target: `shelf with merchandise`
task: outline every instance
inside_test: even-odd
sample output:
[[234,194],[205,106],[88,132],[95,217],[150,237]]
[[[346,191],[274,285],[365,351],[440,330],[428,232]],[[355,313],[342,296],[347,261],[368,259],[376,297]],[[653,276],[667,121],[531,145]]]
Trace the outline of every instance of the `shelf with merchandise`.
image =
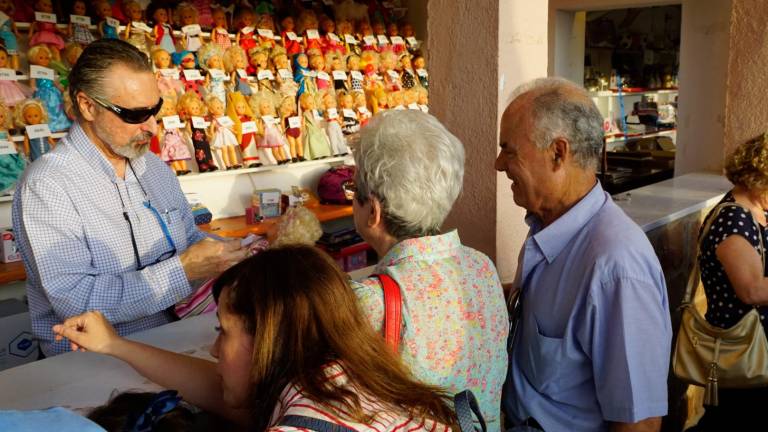
[[220,170],[204,173],[192,173],[178,177],[180,183],[199,181],[218,177],[233,176],[283,170],[291,170],[291,169],[324,164],[343,164],[341,163],[353,164],[352,155],[333,157],[279,165],[269,165],[252,168],[243,168],[231,170]]
[[641,91],[624,91],[620,93],[616,90],[590,91],[589,94],[592,97],[618,97],[622,95],[626,97],[633,96],[639,96],[655,94],[666,94],[670,95],[678,93],[678,89],[645,89]]
[[629,134],[625,136],[621,134],[612,136],[606,136],[606,143],[612,143],[617,142],[634,140],[646,138],[651,138],[661,136],[668,136],[676,133],[676,128],[671,128],[667,129],[663,129],[645,133]]

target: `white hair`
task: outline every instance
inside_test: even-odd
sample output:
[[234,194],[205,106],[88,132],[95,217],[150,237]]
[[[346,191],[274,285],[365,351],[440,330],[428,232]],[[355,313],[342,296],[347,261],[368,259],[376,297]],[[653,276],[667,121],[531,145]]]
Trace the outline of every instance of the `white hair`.
[[533,134],[531,138],[540,149],[547,148],[556,137],[563,137],[569,141],[572,155],[579,166],[585,169],[597,169],[603,146],[603,118],[585,88],[565,79],[556,77],[534,79],[519,86],[511,94],[512,105],[520,96],[531,95],[527,111],[533,123]]
[[392,110],[377,114],[362,131],[354,153],[357,167],[356,180],[357,188],[356,199],[364,204],[371,194],[381,201],[386,229],[394,238],[401,239],[437,234],[462,188],[465,154],[463,144],[433,116],[414,110]]

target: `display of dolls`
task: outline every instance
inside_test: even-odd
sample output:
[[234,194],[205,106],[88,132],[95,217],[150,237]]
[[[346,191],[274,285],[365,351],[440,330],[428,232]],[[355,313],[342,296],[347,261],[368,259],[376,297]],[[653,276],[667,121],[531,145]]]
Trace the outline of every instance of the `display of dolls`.
[[174,64],[181,67],[181,72],[180,79],[184,87],[184,92],[193,92],[202,100],[201,85],[204,79],[197,68],[197,60],[194,53],[185,50],[180,52],[176,52],[171,55]]
[[325,17],[320,24],[322,32],[321,41],[321,49],[324,54],[331,53],[336,53],[341,55],[346,54],[345,44],[342,40],[339,34],[335,34],[336,28],[336,24],[331,18]]
[[180,72],[178,68],[171,65],[171,54],[160,46],[156,46],[152,51],[151,56],[153,63],[159,91],[163,95],[170,94],[174,96],[178,96],[184,92],[184,86],[180,79]]
[[293,81],[293,75],[289,61],[285,50],[281,47],[276,47],[271,54],[272,70],[275,77],[278,88],[278,92],[283,96],[288,95],[295,96],[298,91],[298,87],[297,83]]
[[234,45],[225,51],[224,56],[224,65],[226,73],[230,76],[230,83],[234,91],[237,91],[241,93],[245,96],[250,96],[252,93],[247,74],[246,69],[248,65],[248,61],[244,50],[238,45]]
[[119,22],[112,17],[112,6],[108,0],[102,0],[95,3],[96,12],[99,18],[98,29],[101,38],[117,39],[118,37]]
[[157,116],[158,120],[158,137],[160,141],[160,158],[169,165],[176,175],[185,175],[191,172],[188,168],[187,161],[191,159],[190,151],[181,134],[179,120],[176,108],[177,103],[177,99],[170,95],[163,96],[163,104],[161,109]]
[[368,108],[365,94],[361,92],[353,92],[355,108],[357,112],[361,127],[366,126],[372,115],[371,111]]
[[338,112],[336,98],[331,92],[322,95],[322,103],[325,133],[328,137],[332,154],[336,156],[340,156],[348,154],[349,150],[347,146],[346,140],[341,127],[341,119]]
[[16,25],[11,17],[14,11],[14,2],[11,0],[0,0],[0,39],[2,39],[2,43],[11,59],[10,64],[12,69],[19,70],[18,44],[17,39],[19,35]]
[[419,41],[415,37],[415,31],[413,27],[410,23],[404,23],[401,27],[402,38],[406,41],[407,45],[409,51],[414,52],[419,49],[420,45]]
[[0,195],[12,190],[24,170],[26,165],[23,157],[19,153],[11,139],[8,129],[12,127],[12,115],[10,110],[4,105],[0,104],[0,141],[5,144],[9,143],[17,153],[0,154]]
[[392,49],[396,55],[399,55],[405,51],[406,51],[406,47],[405,42],[399,34],[399,30],[398,25],[394,22],[390,22],[387,27],[387,34],[392,44]]
[[390,109],[398,110],[402,110],[406,109],[403,92],[400,90],[390,92],[387,96],[388,98],[388,105]]
[[26,128],[28,126],[38,125],[47,123],[49,118],[46,109],[42,102],[36,99],[29,99],[16,106],[15,112],[15,122],[17,127],[24,129],[23,151],[28,160],[33,162],[44,154],[51,150],[55,145],[55,141],[50,135],[42,137],[30,138]]
[[[77,42],[68,42],[62,52],[63,60],[65,61],[59,61],[51,60],[49,67],[52,69],[58,74],[58,82],[64,90],[68,87],[68,76],[70,71],[83,51],[83,47]],[[63,91],[64,97],[66,102],[68,95],[66,91]]]
[[360,67],[360,57],[356,55],[352,54],[347,57],[347,67],[349,83],[349,89],[352,91],[364,91],[363,76]]
[[172,53],[176,51],[175,42],[172,26],[170,24],[170,10],[166,7],[152,3],[151,3],[147,11],[147,15],[151,17],[154,23],[151,35],[154,40],[154,45],[163,49],[169,53]]
[[303,48],[294,29],[294,20],[292,16],[287,15],[280,20],[281,29],[281,34],[282,44],[285,48],[288,56],[292,56],[301,52]]
[[402,89],[402,84],[400,78],[400,74],[396,72],[397,62],[397,58],[395,53],[390,51],[382,52],[380,58],[380,66],[379,71],[383,78],[383,84],[386,91],[398,91]]
[[153,40],[152,34],[152,30],[142,19],[143,15],[143,11],[139,3],[133,0],[128,0],[123,3],[124,12],[129,21],[125,28],[124,39],[146,54],[149,58],[148,42]]
[[256,21],[256,17],[253,11],[248,8],[242,8],[236,20],[237,24],[238,32],[236,35],[236,44],[240,46],[246,52],[250,49],[256,47],[257,43],[254,34],[255,30],[254,26]]
[[319,159],[331,156],[331,149],[328,137],[320,125],[321,119],[316,111],[314,95],[307,93],[303,93],[299,99],[302,112],[302,132],[304,155],[309,159]]
[[182,44],[183,50],[189,51],[194,53],[198,51],[202,45],[201,30],[198,19],[198,11],[192,4],[184,2],[177,5],[176,12],[183,37]]
[[193,93],[185,93],[179,100],[177,107],[178,116],[185,122],[186,135],[193,145],[195,159],[197,163],[199,172],[209,172],[218,170],[218,167],[214,163],[207,132],[208,125],[205,119],[206,111],[206,107],[203,102]]
[[[229,92],[226,110],[228,115],[234,124],[234,130],[239,142],[243,160],[243,164],[249,168],[258,167],[262,165],[258,155],[256,139],[256,132],[255,117],[245,97],[240,92]],[[247,123],[254,131],[244,130]]]
[[357,34],[357,38],[359,41],[361,51],[369,50],[374,51],[378,50],[377,42],[371,26],[367,21],[360,21],[358,25]]
[[349,90],[349,80],[343,64],[341,56],[335,53],[330,53],[326,56],[330,65],[330,74],[333,81],[333,88],[335,91],[344,90]]
[[215,95],[208,95],[205,100],[209,112],[210,120],[210,125],[208,130],[209,138],[212,148],[218,152],[227,170],[240,168],[235,148],[239,145],[239,141],[231,129],[234,125],[231,119],[225,115],[225,105]]
[[259,131],[257,142],[257,146],[259,149],[262,160],[267,161],[273,164],[283,164],[291,161],[286,157],[285,150],[288,146],[287,140],[280,130],[277,125],[281,121],[277,116],[274,105],[274,100],[271,94],[261,93],[260,94],[252,96],[250,102],[252,111],[258,114],[257,124]]
[[318,26],[318,21],[315,13],[311,10],[306,9],[301,12],[298,20],[299,26],[299,30],[303,38],[304,51],[309,55],[313,55],[322,54],[322,40],[321,42]]
[[343,56],[349,53],[360,53],[360,41],[355,38],[353,23],[347,19],[340,19],[336,24],[337,32],[342,41],[342,50],[337,52],[338,54]]
[[389,108],[388,94],[386,92],[383,88],[379,87],[374,90],[370,95],[370,104],[372,112],[374,115]]
[[[56,132],[68,129],[72,123],[65,114],[64,105],[63,89],[60,84],[52,79],[44,78],[30,78],[30,84],[34,92],[32,96],[44,102],[49,118],[49,124],[51,131]],[[48,68],[50,64],[52,55],[49,49],[44,45],[37,45],[30,49],[27,56],[30,65],[34,65]]]
[[341,119],[342,131],[345,136],[352,135],[360,131],[360,125],[359,116],[355,109],[355,105],[353,95],[345,91],[340,91],[338,94],[338,100],[339,114]]
[[216,45],[224,52],[231,46],[230,36],[228,30],[228,25],[226,12],[221,8],[214,8],[212,11],[212,15],[213,27],[210,34],[211,42]]
[[207,95],[213,94],[217,97],[225,104],[226,102],[226,92],[225,83],[226,75],[224,71],[223,54],[218,45],[208,43],[201,48],[198,53],[201,68],[205,71],[205,80],[204,85]]
[[417,94],[417,103],[422,112],[427,113],[429,112],[428,101],[428,90],[423,87],[416,87],[415,90]]
[[[70,15],[70,23],[68,27],[68,33],[71,42],[75,42],[83,47],[85,47],[96,39],[89,29],[89,24],[78,22],[73,22]],[[71,11],[71,15],[87,18],[87,22],[91,20],[86,15],[87,13],[85,0],[75,0],[72,4]]]
[[[60,60],[60,52],[64,47],[64,41],[60,35],[55,22],[41,22],[36,20],[31,23],[29,30],[29,46],[32,47],[43,45],[49,49],[53,59]],[[38,0],[34,2],[35,12],[39,12],[49,14],[53,14],[53,5],[51,0]]]
[[302,139],[301,118],[297,115],[295,99],[291,96],[285,96],[280,100],[279,110],[280,120],[284,135],[289,145],[289,150],[292,162],[304,161]]
[[268,51],[261,48],[253,48],[249,54],[249,67],[248,72],[256,77],[260,91],[272,92],[274,90],[272,83],[274,76],[268,66]]
[[310,56],[309,63],[310,70],[313,74],[315,79],[315,86],[319,92],[328,90],[331,86],[331,77],[326,71],[326,64],[325,59],[321,54]]
[[[33,91],[28,87],[13,79],[8,80],[0,80],[0,101],[4,102],[6,106],[12,107],[32,96]],[[0,46],[0,69],[9,68],[9,54],[4,47]]]
[[413,88],[416,84],[416,76],[413,67],[411,59],[411,55],[406,52],[400,55],[399,62],[401,71],[400,74],[402,85],[404,89],[409,89]]
[[257,16],[257,34],[258,46],[264,49],[270,50],[275,47],[274,32],[275,28],[273,19],[271,15],[266,13],[264,13]]
[[294,82],[296,82],[298,86],[297,97],[299,97],[306,92],[312,94],[316,93],[317,91],[315,84],[315,80],[313,79],[312,74],[308,67],[309,63],[307,56],[303,53],[294,55],[293,60]]
[[415,54],[412,60],[412,64],[418,78],[421,86],[427,89],[429,88],[428,75],[426,68],[426,64],[424,56],[421,54]]

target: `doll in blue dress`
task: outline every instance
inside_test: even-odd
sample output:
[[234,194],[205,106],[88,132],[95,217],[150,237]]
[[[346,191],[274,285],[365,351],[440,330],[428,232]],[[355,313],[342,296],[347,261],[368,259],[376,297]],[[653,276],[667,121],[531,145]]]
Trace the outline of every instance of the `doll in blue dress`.
[[[66,116],[64,104],[63,89],[60,83],[50,79],[42,78],[30,78],[30,84],[34,91],[33,97],[43,102],[49,117],[48,123],[51,131],[55,132],[67,130],[71,124],[70,119]],[[51,61],[51,52],[45,45],[38,45],[31,48],[28,53],[28,60],[30,64],[49,68]]]
[[[41,101],[34,99],[29,99],[16,107],[15,116],[16,126],[24,130],[27,126],[47,123],[49,118],[44,105]],[[49,151],[54,147],[55,142],[51,136],[38,138],[30,138],[25,129],[24,136],[24,143],[23,150],[29,161],[33,162]]]
[[11,17],[13,15],[14,7],[14,2],[5,0],[6,1],[0,1],[0,39],[2,39],[2,43],[11,58],[11,67],[17,71],[19,67],[19,62],[17,38],[19,34],[14,21]]
[[111,39],[118,39],[118,26],[109,23],[113,21],[112,14],[112,5],[106,0],[97,1],[95,8],[100,20],[98,27],[99,32],[102,38]]
[[[24,170],[25,166],[24,158],[18,154],[0,154],[0,194],[13,190],[14,186]],[[10,142],[11,138],[8,131],[12,124],[12,118],[11,111],[4,105],[0,104],[0,141]]]

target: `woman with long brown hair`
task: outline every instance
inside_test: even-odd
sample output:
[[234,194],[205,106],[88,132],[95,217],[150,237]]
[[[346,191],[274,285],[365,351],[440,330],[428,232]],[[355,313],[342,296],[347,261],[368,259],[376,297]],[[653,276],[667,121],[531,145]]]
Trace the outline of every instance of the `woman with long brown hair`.
[[444,431],[456,422],[443,390],[417,382],[398,357],[364,319],[346,277],[329,257],[315,248],[304,246],[287,246],[263,252],[240,263],[223,273],[213,290],[219,306],[220,333],[210,353],[219,360],[213,362],[167,351],[119,337],[99,312],[91,312],[71,318],[53,328],[58,335],[69,339],[73,348],[107,354],[127,362],[141,374],[165,387],[177,389],[188,402],[255,430],[281,430],[301,427],[313,429],[300,422],[309,418],[343,426],[356,430],[393,429],[401,425],[404,429]]

